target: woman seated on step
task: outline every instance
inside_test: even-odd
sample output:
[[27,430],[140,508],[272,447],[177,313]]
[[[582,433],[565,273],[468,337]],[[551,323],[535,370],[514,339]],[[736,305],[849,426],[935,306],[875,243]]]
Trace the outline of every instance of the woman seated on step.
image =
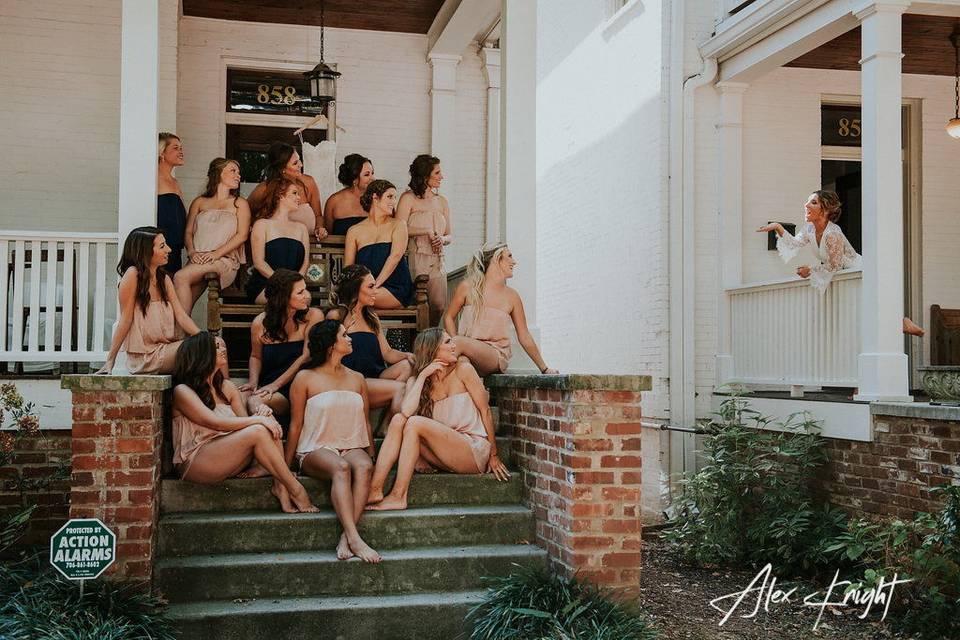
[[359,264],[366,266],[375,277],[376,297],[375,306],[379,309],[398,309],[413,303],[414,291],[406,256],[408,238],[406,223],[398,220],[393,215],[396,203],[396,187],[388,181],[379,179],[371,182],[361,198],[361,206],[370,214],[366,219],[353,226],[347,231],[344,250],[344,266]]
[[[786,231],[782,224],[775,222],[760,227],[757,231],[765,233],[773,230],[778,235],[777,246],[778,252],[784,262],[790,262],[804,246],[810,245],[818,259],[818,264],[798,266],[796,270],[797,275],[810,281],[811,286],[822,295],[837,272],[848,269],[853,270],[862,269],[862,257],[857,253],[836,223],[841,214],[841,201],[835,192],[827,190],[815,190],[805,203],[805,223],[800,232],[795,236]],[[902,320],[902,332],[922,337],[925,331],[905,316]]]
[[249,198],[251,208],[255,211],[261,208],[265,202],[270,202],[267,196],[269,183],[280,178],[284,178],[293,182],[298,186],[301,199],[296,208],[290,214],[290,219],[303,225],[309,233],[314,235],[318,241],[329,235],[323,225],[323,214],[321,208],[321,196],[319,188],[314,178],[308,174],[303,173],[303,164],[299,154],[292,145],[282,142],[275,142],[268,148],[267,165],[264,171],[265,180],[254,189]]
[[252,228],[250,243],[254,268],[246,285],[246,291],[249,301],[264,305],[266,299],[263,291],[269,278],[276,269],[287,269],[305,274],[309,261],[309,236],[304,226],[291,220],[290,216],[300,204],[300,186],[282,176],[268,183],[264,195],[262,208],[257,211],[257,219]]
[[310,330],[308,339],[310,359],[296,377],[292,387],[292,421],[285,449],[285,458],[288,465],[295,463],[302,474],[324,480],[331,480],[331,501],[344,530],[336,548],[338,559],[344,560],[355,555],[367,562],[380,563],[381,557],[363,541],[355,527],[363,511],[369,491],[374,452],[373,437],[368,418],[369,406],[364,377],[344,366],[341,360],[352,351],[351,340],[341,322],[325,319]]
[[310,308],[311,296],[301,273],[279,268],[269,279],[265,290],[266,304],[264,311],[255,317],[251,325],[251,345],[248,382],[239,387],[241,391],[248,394],[247,405],[250,413],[257,413],[262,405],[267,405],[275,415],[285,415],[289,413],[290,388],[295,376],[309,356],[305,339],[310,328],[324,318],[320,309]]
[[182,479],[198,483],[211,484],[236,476],[256,462],[275,478],[272,491],[279,501],[284,512],[317,512],[304,487],[293,475],[284,461],[280,426],[272,416],[268,407],[264,406],[253,416],[248,417],[240,391],[220,373],[226,367],[227,359],[226,347],[222,340],[204,331],[184,340],[178,351],[174,372],[173,413],[174,463]]
[[345,235],[350,227],[362,221],[367,217],[367,213],[361,205],[360,199],[367,187],[374,178],[374,171],[371,160],[359,154],[350,154],[345,157],[338,170],[338,181],[345,187],[329,197],[324,207],[324,226],[331,235]]
[[207,286],[205,277],[209,273],[219,274],[221,290],[229,287],[235,280],[240,267],[246,260],[244,247],[250,232],[250,210],[246,200],[239,195],[240,167],[236,161],[217,157],[209,164],[207,177],[208,181],[204,192],[191,203],[186,224],[185,243],[190,262],[175,274],[174,283],[181,306],[190,312]]
[[431,323],[435,323],[441,315],[447,303],[447,276],[443,262],[444,247],[452,242],[449,205],[445,197],[437,193],[444,178],[438,158],[427,154],[421,154],[416,157],[409,167],[410,178],[409,189],[399,199],[396,217],[408,224],[410,265],[414,277],[428,275],[427,293],[430,311]]
[[[468,265],[466,279],[458,285],[443,317],[443,325],[456,343],[458,353],[468,358],[481,376],[506,371],[512,354],[510,335],[511,325],[516,331],[518,341],[542,373],[555,374],[559,372],[547,366],[534,339],[527,326],[523,303],[517,291],[507,285],[506,280],[512,276],[517,263],[506,244],[498,244],[490,247],[483,247],[475,253]],[[459,314],[459,322],[455,323]]]
[[390,346],[374,309],[377,290],[373,276],[365,266],[356,264],[343,268],[331,300],[334,307],[327,312],[327,318],[342,322],[352,340],[352,352],[344,357],[342,364],[366,377],[371,407],[375,409],[386,408],[382,424],[386,424],[399,409],[405,387],[404,383],[412,373],[412,354],[397,350]]
[[[391,420],[386,437],[380,449],[371,483],[367,509],[376,510],[406,509],[407,494],[415,467],[423,462],[445,471],[464,474],[492,473],[497,480],[507,481],[510,475],[503,462],[499,459],[487,392],[474,367],[464,359],[459,360],[455,342],[448,333],[439,328],[431,328],[420,333],[415,340],[414,348],[416,377],[409,378],[400,412]],[[399,459],[396,478],[390,493],[384,498],[383,491],[385,482],[392,466]]]
[[95,373],[108,375],[112,372],[117,354],[123,346],[127,354],[127,370],[133,374],[168,374],[173,371],[175,358],[183,334],[193,335],[201,331],[178,301],[173,282],[164,269],[171,252],[159,228],[146,226],[135,228],[126,238],[117,271],[120,276],[118,298],[120,314],[105,364]]

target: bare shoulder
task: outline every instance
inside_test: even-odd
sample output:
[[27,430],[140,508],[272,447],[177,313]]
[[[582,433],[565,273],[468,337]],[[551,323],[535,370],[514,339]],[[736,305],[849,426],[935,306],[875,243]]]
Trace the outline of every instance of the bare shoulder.
[[468,292],[470,287],[470,283],[466,280],[462,280],[457,286],[454,292],[454,296],[463,297],[465,298]]
[[344,317],[345,313],[343,309],[339,307],[333,307],[326,311],[325,318],[331,320],[342,321]]
[[173,390],[173,398],[175,403],[183,402],[192,397],[196,397],[196,393],[192,388],[185,384],[181,383],[176,385]]
[[306,173],[301,173],[301,179],[309,189],[314,189],[318,186],[315,180],[311,175]]
[[253,320],[250,327],[262,328],[264,323],[265,317],[265,312],[260,312]]
[[474,381],[479,380],[479,375],[469,359],[464,358],[460,358],[457,363],[455,371],[460,380],[465,383],[469,381]]
[[364,376],[360,373],[352,370],[346,367],[343,368],[346,370],[348,380],[355,385],[356,389],[362,389],[365,381]]
[[232,381],[228,379],[224,379],[223,383],[222,388],[225,398],[228,402],[232,402],[240,393],[236,385]]
[[307,311],[306,319],[308,323],[318,322],[324,319],[325,315],[322,309],[315,307],[310,307]]

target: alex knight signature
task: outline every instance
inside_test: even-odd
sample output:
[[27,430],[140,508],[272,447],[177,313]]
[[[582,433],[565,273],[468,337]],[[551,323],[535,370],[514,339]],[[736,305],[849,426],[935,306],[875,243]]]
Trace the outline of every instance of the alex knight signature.
[[[896,585],[908,583],[910,579],[898,579],[898,574],[894,573],[891,581],[881,577],[877,585],[868,589],[857,588],[846,590],[852,583],[846,580],[839,580],[839,569],[825,592],[819,591],[809,594],[801,600],[804,606],[821,608],[813,627],[814,631],[818,627],[826,607],[836,607],[841,608],[853,605],[863,607],[863,611],[858,617],[864,620],[874,606],[883,606],[883,615],[881,621],[886,617]],[[709,602],[712,607],[725,615],[718,625],[722,627],[740,607],[753,605],[752,610],[739,616],[747,619],[755,617],[762,607],[765,612],[769,612],[771,605],[791,604],[797,596],[798,586],[783,590],[777,587],[778,578],[772,574],[772,565],[767,563],[744,590],[721,596]],[[729,608],[717,604],[734,599]],[[838,588],[841,590],[836,599],[831,599]],[[823,598],[818,600],[823,592]]]

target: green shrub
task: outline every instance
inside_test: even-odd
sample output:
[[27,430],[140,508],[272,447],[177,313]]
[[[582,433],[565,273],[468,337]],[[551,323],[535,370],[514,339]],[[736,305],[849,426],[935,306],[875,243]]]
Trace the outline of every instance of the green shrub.
[[475,622],[471,640],[648,640],[656,637],[635,609],[627,605],[614,602],[592,584],[573,578],[563,578],[551,575],[546,569],[519,568],[508,577],[491,579],[486,600],[472,609],[468,617]]
[[158,612],[163,603],[157,598],[132,587],[121,587],[102,580],[87,581],[81,598],[78,584],[66,581],[47,565],[45,553],[0,567],[0,638],[7,640],[173,640],[175,636],[168,622]]

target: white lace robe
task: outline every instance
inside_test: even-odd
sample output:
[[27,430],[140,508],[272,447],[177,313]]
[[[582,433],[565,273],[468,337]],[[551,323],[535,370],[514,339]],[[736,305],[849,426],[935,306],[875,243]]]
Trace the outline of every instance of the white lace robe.
[[816,244],[816,233],[813,223],[807,222],[795,237],[786,231],[778,238],[777,247],[780,256],[786,262],[795,257],[802,247],[810,243],[821,263],[810,265],[810,284],[822,294],[826,289],[835,273],[844,270],[858,270],[862,268],[862,259],[849,242],[838,225],[829,221],[821,237],[820,245]]

